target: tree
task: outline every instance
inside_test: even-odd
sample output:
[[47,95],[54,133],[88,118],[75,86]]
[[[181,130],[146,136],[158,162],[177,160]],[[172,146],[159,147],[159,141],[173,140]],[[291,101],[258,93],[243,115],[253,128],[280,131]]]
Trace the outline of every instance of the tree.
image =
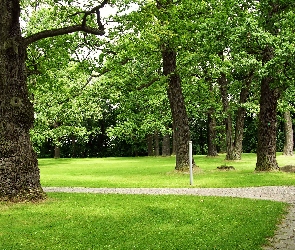
[[[73,21],[67,20],[68,25],[63,24],[59,27],[41,31],[26,37],[22,36],[20,25],[20,13],[21,11],[20,0],[2,0],[0,6],[1,15],[0,20],[1,31],[0,29],[0,69],[1,73],[0,84],[0,98],[1,102],[0,107],[0,176],[0,199],[16,201],[21,200],[38,200],[44,198],[44,193],[41,187],[38,164],[36,154],[33,149],[30,139],[29,132],[33,125],[34,119],[34,113],[33,106],[29,99],[29,95],[26,81],[27,75],[25,64],[26,58],[26,50],[29,45],[39,40],[47,38],[79,31],[90,33],[96,35],[103,35],[104,31],[99,18],[97,27],[88,26],[87,22],[89,17],[99,11],[109,1],[105,0],[100,4],[92,8],[88,11],[77,11],[77,8],[71,8],[72,14],[78,18],[73,18]],[[74,22],[79,18],[80,24]]]
[[286,53],[294,54],[290,50],[294,51],[294,48],[289,43],[294,39],[288,37],[294,37],[292,27],[294,28],[294,23],[292,24],[288,20],[291,15],[294,15],[294,1],[281,1],[277,2],[266,0],[259,3],[260,19],[260,25],[264,30],[265,39],[261,41],[263,45],[261,49],[261,60],[265,70],[265,72],[262,77],[260,93],[260,106],[258,130],[257,160],[256,167],[256,171],[265,171],[278,170],[279,168],[276,159],[277,106],[280,95],[285,90],[292,68],[290,64],[294,59],[294,57],[287,58]]

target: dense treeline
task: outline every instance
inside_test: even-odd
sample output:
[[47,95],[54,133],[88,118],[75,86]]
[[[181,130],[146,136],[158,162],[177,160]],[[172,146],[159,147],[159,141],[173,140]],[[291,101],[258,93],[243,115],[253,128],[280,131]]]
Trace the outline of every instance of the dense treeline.
[[[43,158],[52,157],[71,157],[75,158],[84,157],[99,157],[122,156],[148,156],[148,148],[147,139],[140,142],[134,142],[133,148],[127,141],[119,140],[112,141],[106,132],[95,136],[91,136],[85,141],[70,137],[64,138],[64,142],[60,147],[60,155],[56,155],[55,147],[52,139],[48,139],[39,145],[36,142],[35,147],[39,157]],[[208,151],[208,139],[207,141],[208,134],[207,125],[205,120],[199,120],[194,124],[190,124],[190,130],[192,134],[193,148],[193,153],[207,155]],[[247,117],[246,116],[243,148],[244,153],[256,152],[257,142],[257,118]],[[283,152],[285,140],[284,122],[282,117],[280,117],[280,121],[278,125],[277,138],[277,152]],[[217,148],[217,151],[221,153],[225,153],[225,144],[221,133]],[[162,141],[160,141],[160,155],[162,155]],[[172,154],[172,139],[169,148]],[[153,150],[156,148],[153,144]],[[105,121],[101,121],[102,125]]]

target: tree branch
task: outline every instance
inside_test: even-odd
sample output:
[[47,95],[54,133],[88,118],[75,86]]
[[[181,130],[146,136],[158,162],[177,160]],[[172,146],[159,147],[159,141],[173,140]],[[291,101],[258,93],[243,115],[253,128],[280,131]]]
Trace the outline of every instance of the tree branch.
[[78,25],[75,25],[67,27],[57,29],[47,30],[34,34],[24,39],[24,44],[27,48],[28,45],[33,43],[37,41],[45,38],[58,36],[80,31],[96,35],[104,35],[105,33],[105,31],[86,26]]
[[145,88],[149,87],[154,83],[160,79],[159,77],[156,77],[154,78],[149,82],[145,84],[143,84],[140,86],[135,89],[137,90],[141,90]]
[[[24,46],[28,47],[27,46],[37,41],[45,38],[58,36],[80,31],[83,32],[101,36],[105,34],[104,27],[102,23],[101,22],[100,13],[100,9],[104,7],[108,2],[110,0],[103,0],[103,2],[89,11],[79,12],[75,14],[84,14],[82,21],[82,24],[78,25],[74,25],[62,28],[55,29],[49,30],[45,30],[27,37],[28,38],[24,38]],[[92,14],[96,14],[97,16],[97,20],[98,28],[93,28],[86,25],[87,17],[88,16]]]

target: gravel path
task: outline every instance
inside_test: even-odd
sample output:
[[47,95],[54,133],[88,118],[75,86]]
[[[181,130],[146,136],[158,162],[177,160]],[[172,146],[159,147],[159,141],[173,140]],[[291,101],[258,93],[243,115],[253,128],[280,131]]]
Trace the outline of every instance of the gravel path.
[[43,188],[45,192],[57,192],[80,193],[91,193],[114,194],[139,194],[162,195],[189,195],[212,196],[222,196],[246,198],[270,200],[276,201],[285,202],[290,204],[290,208],[288,213],[280,225],[279,225],[275,235],[270,241],[271,246],[264,247],[263,250],[295,250],[295,186],[282,186],[278,187],[274,186],[269,186],[265,187],[258,187],[236,188],[93,188],[71,187],[45,187]]

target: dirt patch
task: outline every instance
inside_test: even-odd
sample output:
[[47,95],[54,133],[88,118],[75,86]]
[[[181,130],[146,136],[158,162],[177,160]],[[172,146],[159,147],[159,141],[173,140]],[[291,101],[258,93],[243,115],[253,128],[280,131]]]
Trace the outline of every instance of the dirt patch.
[[288,172],[295,173],[295,165],[287,165],[283,167],[280,167],[280,171],[284,172]]
[[227,171],[234,170],[236,169],[232,166],[231,166],[222,165],[216,168],[219,170],[224,170]]

